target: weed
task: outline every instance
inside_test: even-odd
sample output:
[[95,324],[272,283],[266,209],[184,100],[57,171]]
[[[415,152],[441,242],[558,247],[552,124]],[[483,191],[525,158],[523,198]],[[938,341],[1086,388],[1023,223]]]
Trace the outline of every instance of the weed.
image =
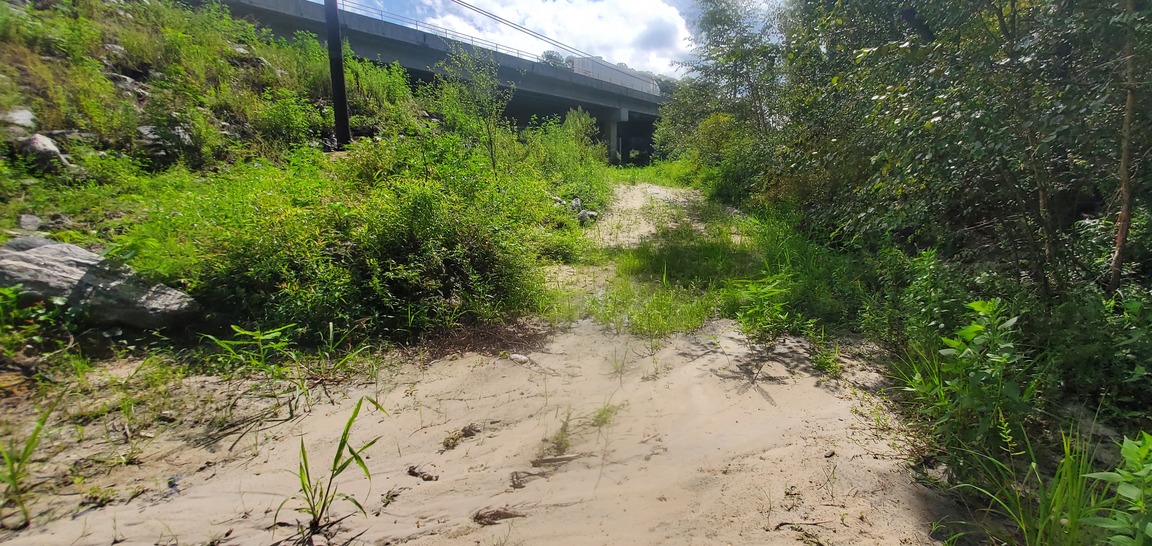
[[571,446],[571,426],[572,409],[568,408],[559,428],[547,441],[546,447],[544,451],[544,455],[561,456],[568,452]]
[[746,334],[759,343],[774,344],[787,333],[809,329],[811,324],[799,316],[787,310],[787,298],[790,292],[788,275],[775,274],[766,276],[758,280],[732,282],[742,304],[736,316]]
[[290,324],[270,330],[247,330],[236,325],[230,326],[238,338],[229,340],[224,340],[208,334],[202,335],[224,351],[216,357],[222,370],[237,374],[259,372],[270,378],[283,378],[283,370],[277,361],[286,357],[294,357],[289,350],[290,342],[284,333],[292,331],[296,324]]
[[80,505],[85,506],[100,508],[113,504],[117,500],[119,493],[115,488],[90,487],[83,495]]
[[1106,517],[1085,517],[1080,522],[1105,530],[1108,535],[1108,543],[1118,546],[1141,546],[1152,543],[1152,436],[1144,431],[1137,440],[1125,438],[1120,447],[1123,465],[1113,471],[1081,474],[1085,477],[1114,486],[1113,506],[1108,508]]
[[[1014,544],[1026,546],[1071,546],[1099,543],[1098,532],[1084,524],[1100,521],[1093,516],[1103,508],[1105,487],[1090,482],[1093,455],[1084,449],[1076,433],[1067,433],[1062,436],[1063,455],[1052,478],[1047,480],[1042,474],[1029,442],[1024,437],[1022,449],[1007,462],[981,453],[969,452],[970,459],[982,466],[983,481],[991,484],[991,488],[969,483],[961,483],[955,488],[979,492],[990,505],[990,510],[1005,517],[1015,525],[1015,531],[1006,533],[995,524],[982,526],[986,534]],[[1022,475],[1018,474],[1017,468],[1023,468]]]
[[63,391],[39,414],[32,431],[24,440],[21,446],[14,442],[7,446],[0,447],[0,455],[3,459],[4,466],[0,470],[0,481],[5,487],[1,508],[11,505],[19,511],[22,519],[15,526],[10,526],[3,522],[7,518],[0,512],[0,525],[17,529],[25,528],[31,524],[31,515],[28,507],[29,496],[35,484],[29,482],[31,464],[33,456],[40,443],[44,427],[52,413],[63,398]]
[[607,403],[606,404],[597,409],[592,415],[589,421],[590,425],[597,428],[602,428],[611,425],[620,408],[620,406]]
[[628,356],[628,348],[624,347],[622,356],[618,353],[616,348],[613,349],[613,355],[610,361],[611,370],[610,375],[618,379],[621,384],[628,370],[628,364],[627,360]]
[[839,343],[835,341],[829,343],[823,327],[821,327],[819,334],[808,335],[809,344],[812,348],[811,359],[813,367],[821,373],[829,377],[835,378],[840,376],[842,372],[842,368],[840,362],[840,350]]
[[1014,343],[1016,318],[1006,317],[1004,307],[999,300],[970,302],[971,324],[956,332],[954,338],[943,338],[948,348],[940,351],[939,356],[924,354],[897,367],[897,378],[905,385],[904,390],[913,397],[919,410],[932,425],[934,434],[944,448],[950,472],[964,481],[976,481],[974,473],[987,466],[970,459],[971,449],[983,454],[1009,455],[1014,452],[1017,441],[1024,436],[1023,423],[1032,412],[1037,386],[1031,363],[1016,348]]
[[354,462],[367,478],[371,476],[361,454],[376,443],[380,437],[375,438],[358,448],[353,448],[350,444],[350,432],[365,400],[382,412],[387,413],[376,401],[363,397],[356,404],[344,428],[326,476],[313,474],[303,438],[300,443],[300,461],[297,475],[300,482],[300,492],[284,500],[276,511],[275,519],[278,519],[279,513],[286,503],[294,499],[303,501],[303,505],[295,510],[309,516],[307,528],[301,530],[302,537],[306,540],[320,532],[329,522],[331,509],[336,500],[343,500],[349,502],[361,513],[366,515],[364,508],[355,498],[340,492],[335,481]]

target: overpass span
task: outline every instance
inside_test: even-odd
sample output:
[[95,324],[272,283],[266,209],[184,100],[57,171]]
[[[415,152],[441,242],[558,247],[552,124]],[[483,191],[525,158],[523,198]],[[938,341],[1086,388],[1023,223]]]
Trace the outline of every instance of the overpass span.
[[[650,154],[654,122],[657,118],[661,97],[641,89],[634,82],[612,81],[612,76],[596,77],[538,62],[530,54],[493,43],[425,25],[420,29],[414,20],[407,26],[386,20],[386,14],[381,10],[348,2],[340,14],[342,34],[359,57],[384,63],[398,62],[418,79],[431,79],[439,62],[445,59],[453,47],[484,50],[497,62],[499,80],[512,82],[516,88],[506,114],[522,123],[532,116],[561,115],[574,108],[583,108],[598,120],[602,140],[607,143],[612,161],[628,161],[634,151],[642,161]],[[324,5],[307,0],[223,0],[234,15],[253,20],[279,36],[289,38],[301,30],[321,36],[325,35]]]

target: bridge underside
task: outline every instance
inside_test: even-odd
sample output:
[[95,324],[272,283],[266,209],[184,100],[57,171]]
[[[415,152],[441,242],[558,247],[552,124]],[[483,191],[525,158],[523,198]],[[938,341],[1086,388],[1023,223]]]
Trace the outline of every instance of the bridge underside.
[[[649,163],[653,150],[654,125],[659,116],[629,110],[625,116],[619,108],[613,108],[594,103],[561,98],[522,89],[515,89],[505,112],[505,117],[521,128],[527,127],[532,118],[561,117],[578,108],[587,112],[597,120],[600,141],[608,147],[611,160],[615,163],[643,165]],[[407,69],[414,82],[429,83],[434,79],[434,73],[427,70]]]
[[[619,163],[647,163],[652,151],[653,124],[657,118],[658,98],[551,66],[493,52],[499,66],[500,80],[513,82],[515,90],[505,115],[524,127],[532,117],[562,116],[572,109],[581,108],[593,116],[599,124],[601,140],[607,145],[610,160]],[[451,43],[444,38],[359,15],[342,13],[343,35],[358,56],[382,63],[397,62],[408,70],[414,81],[429,81],[433,78],[434,68],[456,46],[471,49],[467,44]],[[279,36],[290,38],[298,31],[306,31],[320,36],[324,35],[322,6],[303,0],[226,0],[234,15],[251,19]]]

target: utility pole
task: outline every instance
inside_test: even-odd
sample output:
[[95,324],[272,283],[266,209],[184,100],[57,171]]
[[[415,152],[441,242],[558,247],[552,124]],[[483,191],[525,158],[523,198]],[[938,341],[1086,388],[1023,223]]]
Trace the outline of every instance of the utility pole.
[[338,15],[338,0],[325,0],[325,16],[327,28],[327,40],[331,74],[336,137],[338,147],[342,149],[351,141],[349,118],[344,69],[342,43]]

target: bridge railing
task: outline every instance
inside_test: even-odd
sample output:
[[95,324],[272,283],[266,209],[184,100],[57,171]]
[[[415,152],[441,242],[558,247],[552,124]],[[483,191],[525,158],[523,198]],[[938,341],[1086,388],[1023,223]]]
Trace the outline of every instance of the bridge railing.
[[[354,1],[340,0],[339,5],[343,11],[369,17],[460,42],[534,62],[540,62],[540,55],[508,47],[492,41],[472,36],[410,18],[385,11],[379,6],[362,4]],[[651,89],[646,89],[634,82],[610,77],[590,71],[580,70],[574,72],[597,80],[646,93],[652,94]]]
[[380,20],[397,24],[427,33],[436,35],[460,42],[535,62],[539,60],[539,55],[501,45],[495,42],[468,35],[399,15],[386,12],[378,6],[371,6],[345,0],[340,0],[341,9],[348,12],[375,18]]

